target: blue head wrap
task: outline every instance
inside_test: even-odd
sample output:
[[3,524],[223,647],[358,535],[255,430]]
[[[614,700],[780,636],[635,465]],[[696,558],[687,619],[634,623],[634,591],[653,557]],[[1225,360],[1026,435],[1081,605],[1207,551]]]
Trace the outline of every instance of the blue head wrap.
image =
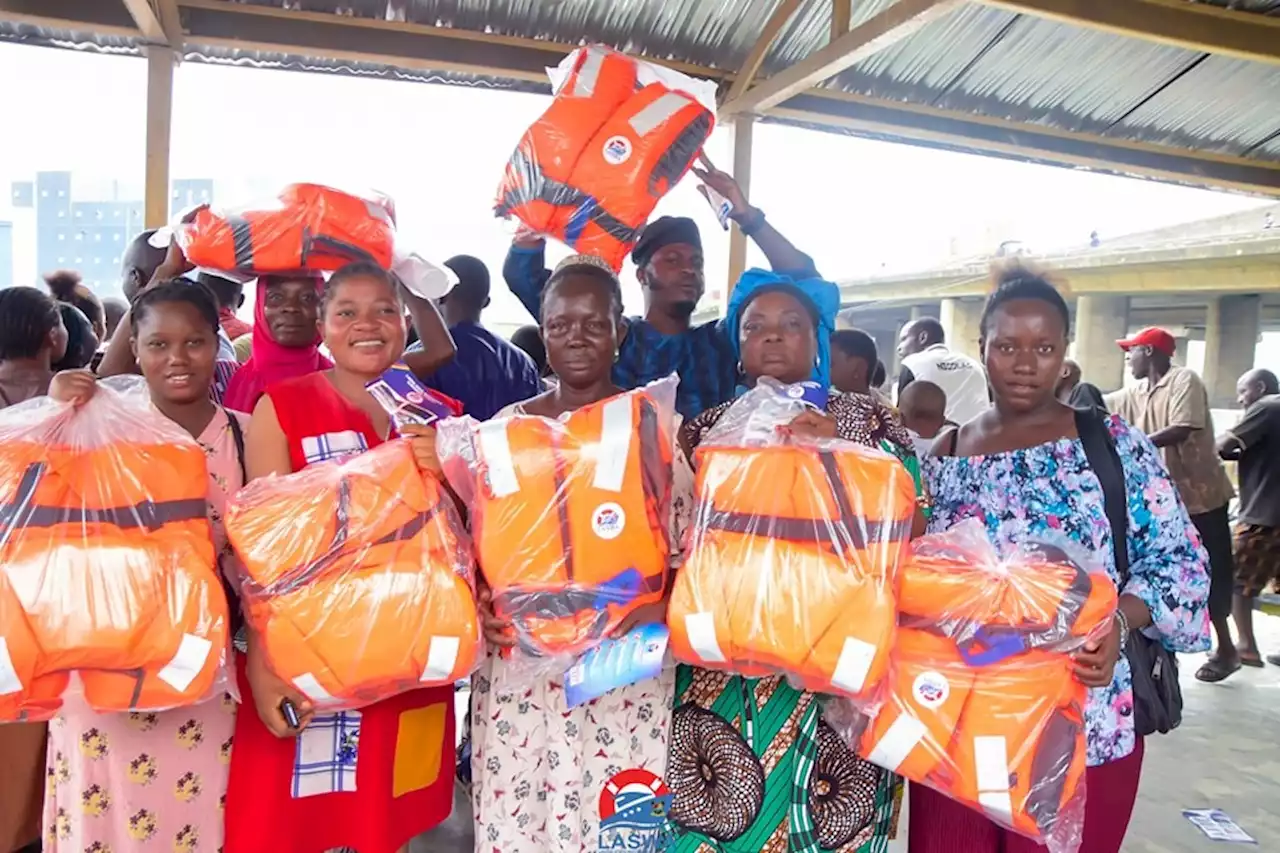
[[840,307],[840,293],[836,284],[816,277],[798,280],[766,270],[755,268],[745,271],[731,293],[721,331],[727,336],[735,356],[740,360],[740,328],[743,310],[755,297],[766,291],[785,290],[794,294],[811,310],[816,320],[817,362],[810,378],[826,387],[830,385],[830,337],[835,328],[835,319]]

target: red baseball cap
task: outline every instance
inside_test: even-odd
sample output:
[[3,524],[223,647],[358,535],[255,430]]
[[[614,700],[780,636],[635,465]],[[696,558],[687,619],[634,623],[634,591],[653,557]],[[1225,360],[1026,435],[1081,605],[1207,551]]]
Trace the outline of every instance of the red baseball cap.
[[1117,344],[1124,350],[1128,351],[1134,347],[1147,346],[1168,356],[1174,356],[1176,349],[1176,342],[1174,336],[1166,330],[1158,327],[1146,327],[1129,338],[1117,340]]

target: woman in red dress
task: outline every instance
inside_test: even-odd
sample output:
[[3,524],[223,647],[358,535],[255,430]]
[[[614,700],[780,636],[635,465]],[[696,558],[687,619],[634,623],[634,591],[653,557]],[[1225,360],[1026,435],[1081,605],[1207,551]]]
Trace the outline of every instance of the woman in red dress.
[[[241,660],[238,676],[246,707],[237,717],[227,800],[225,853],[317,853],[334,848],[354,848],[361,853],[392,853],[449,816],[452,804],[455,725],[452,687],[415,690],[354,711],[321,714],[302,690],[273,676],[249,639],[249,653]],[[321,333],[333,359],[333,368],[270,385],[255,408],[245,449],[248,478],[295,472],[307,465],[365,451],[395,436],[393,424],[364,386],[401,358],[405,345],[404,303],[396,280],[378,266],[361,262],[334,273],[325,287],[320,314]],[[292,729],[280,707],[286,698],[296,707],[299,726]]]

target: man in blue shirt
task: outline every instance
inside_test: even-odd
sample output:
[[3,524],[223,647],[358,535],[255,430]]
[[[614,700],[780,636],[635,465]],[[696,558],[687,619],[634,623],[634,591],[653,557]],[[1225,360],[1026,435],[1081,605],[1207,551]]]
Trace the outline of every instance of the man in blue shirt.
[[[479,420],[487,420],[509,404],[525,400],[541,392],[542,388],[535,365],[524,352],[487,330],[480,323],[481,313],[489,304],[490,274],[483,262],[473,256],[459,255],[444,262],[458,276],[459,282],[437,303],[457,347],[456,357],[423,383],[461,402],[466,413]],[[418,342],[410,350],[422,348]]]
[[[631,253],[645,298],[645,316],[630,318],[613,372],[614,383],[623,388],[637,387],[675,372],[680,378],[676,407],[686,419],[734,397],[739,378],[737,359],[715,320],[694,327],[690,320],[705,290],[702,248],[698,226],[689,218],[663,216],[648,225]],[[761,210],[751,207],[734,179],[706,163],[706,168],[693,169],[704,184],[731,203],[730,218],[761,248],[775,271],[799,280],[818,276],[812,260],[767,223]],[[551,272],[545,268],[544,240],[517,238],[509,252],[502,272],[509,287],[536,319],[540,319],[541,294]]]

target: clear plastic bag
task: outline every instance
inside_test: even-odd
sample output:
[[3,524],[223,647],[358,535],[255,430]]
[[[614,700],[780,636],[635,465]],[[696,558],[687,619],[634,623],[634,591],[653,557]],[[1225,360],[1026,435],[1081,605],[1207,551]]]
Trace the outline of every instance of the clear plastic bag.
[[900,624],[893,650],[889,692],[881,708],[868,715],[839,700],[827,703],[825,717],[860,755],[917,783],[925,784],[1059,853],[1073,853],[1079,848],[1084,812],[1086,751],[1085,708],[1089,691],[1074,676],[1071,652],[1110,630],[1117,602],[1116,587],[1088,552],[1063,537],[1027,541],[1002,556],[989,544],[982,522],[972,518],[943,533],[916,539],[914,556],[901,569],[899,596]]
[[887,672],[896,619],[894,591],[899,565],[906,555],[916,503],[911,476],[894,456],[845,441],[789,438],[778,431],[807,407],[808,382],[789,387],[765,379],[731,406],[703,439],[696,453],[696,503],[683,565],[678,572],[668,611],[672,648],[678,660],[748,676],[784,674],[801,689],[844,695],[867,704],[875,701]]
[[497,192],[495,212],[499,217],[515,216],[535,232],[559,239],[580,253],[595,255],[619,271],[658,201],[670,191],[688,171],[715,127],[715,85],[648,63],[600,45],[588,45],[571,53],[551,75],[556,93],[550,108],[524,134],[507,166]]
[[416,688],[451,684],[471,673],[483,650],[477,611],[470,543],[444,486],[419,471],[408,439],[399,439],[342,461],[309,466],[295,474],[254,480],[228,506],[225,528],[239,559],[241,599],[247,625],[269,668],[325,710],[356,708]]
[[174,236],[188,261],[197,267],[243,274],[273,274],[306,271],[334,271],[353,261],[369,260],[388,270],[396,259],[394,206],[389,197],[378,193],[354,194],[318,184],[298,183],[286,186],[277,198],[251,207],[223,211],[204,204],[184,214],[173,227]]
[[662,600],[667,584],[670,556],[669,523],[676,380],[674,376],[579,409],[556,420],[524,414],[478,423],[469,417],[448,419],[437,424],[437,450],[449,481],[468,507],[479,566],[492,593],[495,613],[510,622],[515,642],[511,669],[524,676],[563,675],[576,658],[612,635],[627,616],[641,606]]
[[93,397],[79,408],[43,397],[0,411],[0,675],[0,721],[50,719],[62,706],[64,696],[78,696],[96,711],[155,711],[199,703],[226,688],[230,643],[228,606],[207,517],[208,476],[204,452],[191,436],[151,407],[141,379],[102,382]]

